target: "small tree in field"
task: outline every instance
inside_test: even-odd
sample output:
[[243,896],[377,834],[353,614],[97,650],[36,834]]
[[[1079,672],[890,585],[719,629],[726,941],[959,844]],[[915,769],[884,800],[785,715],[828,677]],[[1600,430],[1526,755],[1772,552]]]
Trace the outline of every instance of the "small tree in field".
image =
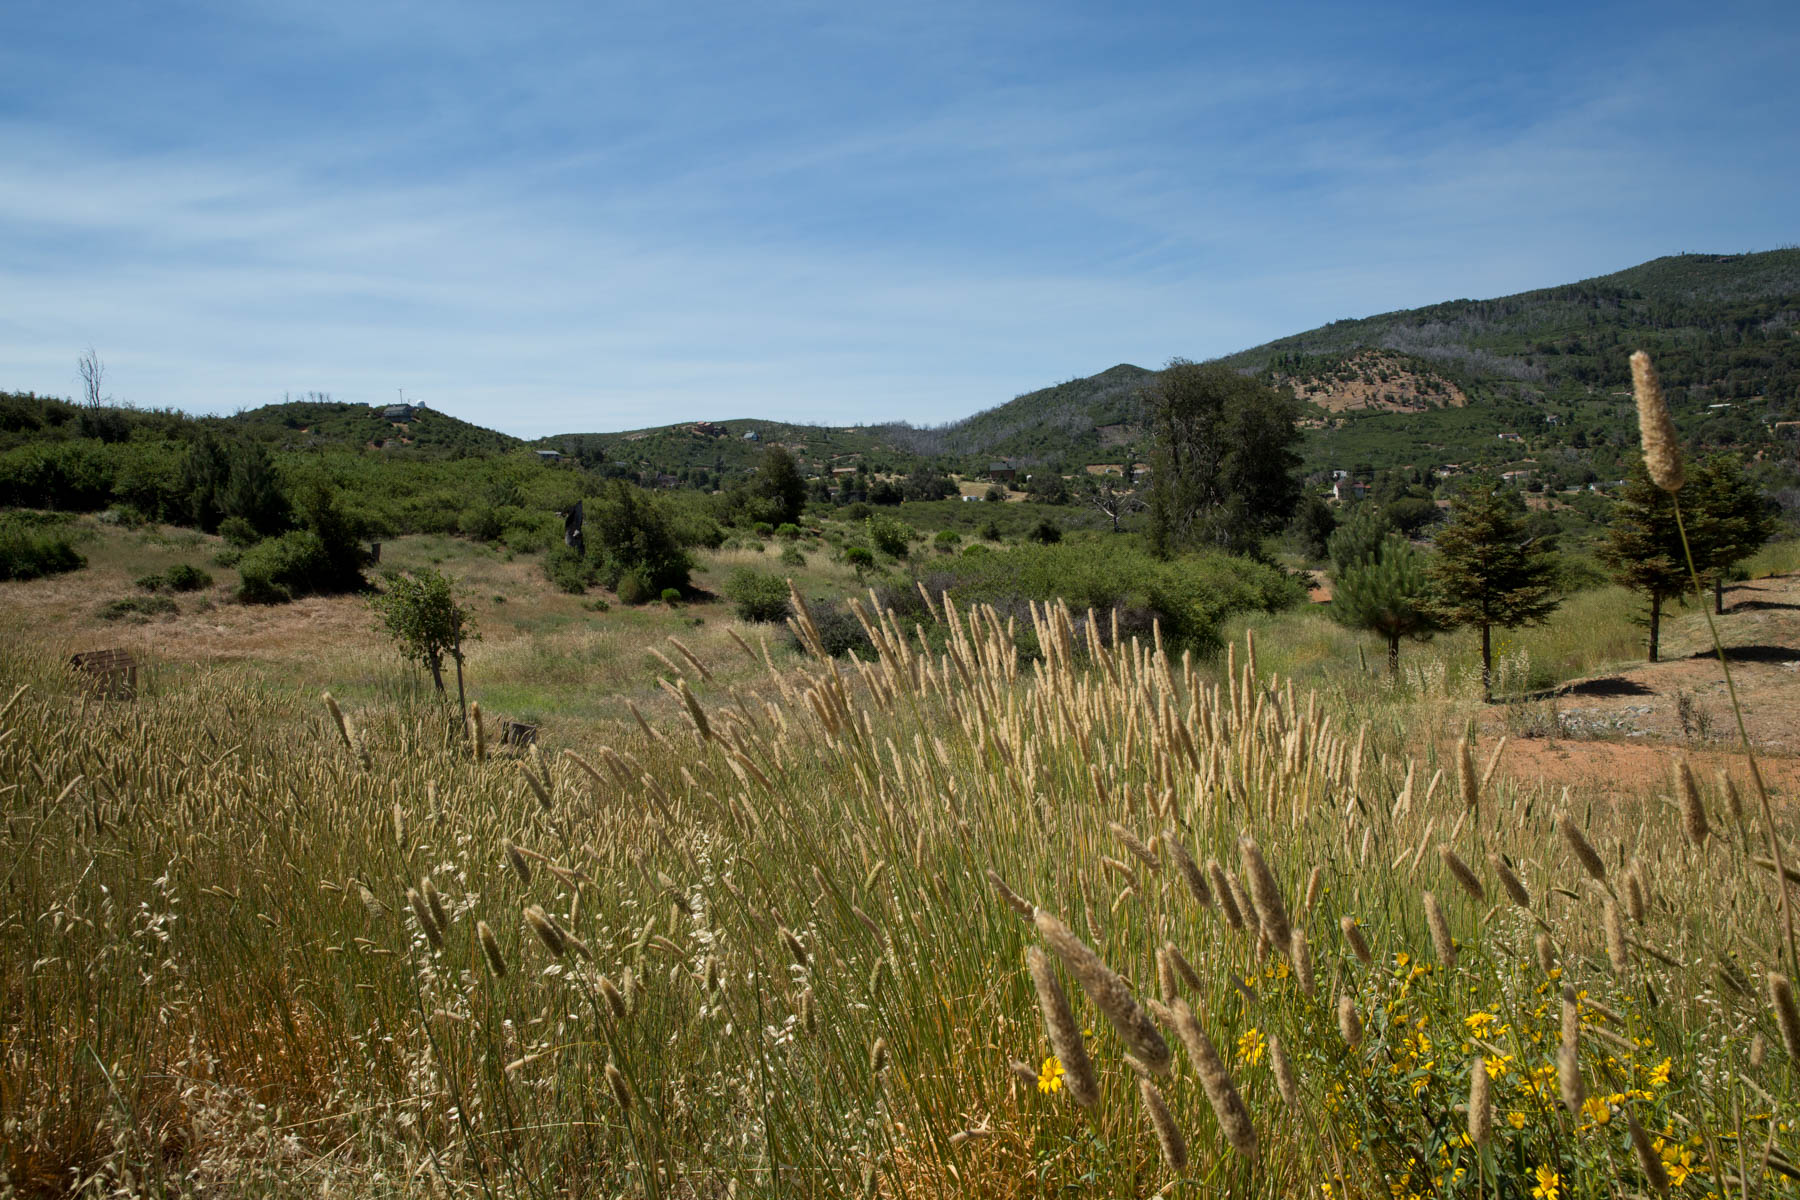
[[1693,465],[1682,495],[1689,539],[1699,574],[1713,586],[1715,612],[1723,615],[1722,587],[1725,576],[1735,564],[1757,552],[1774,533],[1775,523],[1765,498],[1743,469],[1742,459],[1730,454],[1713,454]]
[[1477,626],[1481,632],[1482,681],[1484,700],[1491,701],[1492,658],[1491,629],[1542,623],[1561,601],[1553,594],[1556,560],[1525,531],[1524,506],[1517,493],[1505,489],[1492,477],[1480,478],[1453,498],[1449,523],[1436,535],[1437,556],[1427,574],[1435,592],[1435,613],[1444,624]]
[[1378,633],[1387,643],[1389,675],[1397,674],[1400,642],[1403,638],[1427,641],[1441,626],[1429,603],[1429,590],[1424,556],[1404,539],[1394,535],[1383,544],[1379,556],[1343,572],[1336,580],[1331,605],[1332,618],[1346,627]]
[[432,567],[392,576],[386,591],[372,595],[369,602],[378,616],[380,625],[394,640],[403,656],[430,671],[438,695],[446,694],[443,670],[446,655],[455,662],[459,705],[466,721],[467,712],[463,674],[463,642],[475,640],[471,611],[458,601],[451,581]]
[[1672,495],[1655,485],[1641,459],[1633,468],[1610,514],[1607,536],[1596,553],[1620,585],[1645,595],[1648,602],[1648,662],[1658,662],[1662,608],[1665,602],[1682,594],[1688,579]]

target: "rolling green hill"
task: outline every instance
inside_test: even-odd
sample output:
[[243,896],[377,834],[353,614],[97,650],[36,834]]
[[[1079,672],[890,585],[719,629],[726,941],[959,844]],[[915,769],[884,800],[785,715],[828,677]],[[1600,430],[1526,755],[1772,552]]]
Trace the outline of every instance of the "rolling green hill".
[[[1226,356],[1224,362],[1294,390],[1313,405],[1305,454],[1310,468],[1482,462],[1499,466],[1537,453],[1616,465],[1617,452],[1634,435],[1627,357],[1637,347],[1654,354],[1685,432],[1705,444],[1755,446],[1768,442],[1773,422],[1800,417],[1800,249],[1742,255],[1685,255],[1663,258],[1604,277],[1488,300],[1462,300],[1335,323]],[[1027,394],[950,426],[911,434],[919,448],[961,456],[992,455],[1071,465],[1114,457],[1142,431],[1141,388],[1155,373],[1122,364],[1102,373]]]

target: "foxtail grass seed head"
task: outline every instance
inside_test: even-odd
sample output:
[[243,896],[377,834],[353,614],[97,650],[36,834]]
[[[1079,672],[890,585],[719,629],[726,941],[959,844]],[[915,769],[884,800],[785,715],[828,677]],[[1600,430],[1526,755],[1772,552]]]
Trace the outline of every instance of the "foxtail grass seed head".
[[1464,806],[1469,811],[1476,811],[1479,805],[1480,789],[1475,768],[1472,749],[1468,738],[1459,739],[1457,750],[1457,764],[1459,788]]
[[324,692],[322,697],[325,704],[343,743],[348,748],[354,748],[354,743],[347,719],[333,696],[328,692]]
[[1301,993],[1310,999],[1315,993],[1315,984],[1312,960],[1305,930],[1299,927],[1294,927],[1290,936],[1289,955],[1293,968],[1293,973]]
[[806,948],[797,936],[783,925],[779,930],[780,935],[796,964],[803,967],[809,965],[810,957]]
[[534,933],[554,957],[561,958],[566,954],[568,948],[565,937],[560,929],[540,906],[532,905],[524,909],[524,919]]
[[1079,1028],[1072,1014],[1065,994],[1046,955],[1036,946],[1026,949],[1026,964],[1035,988],[1048,1042],[1062,1070],[1060,1078],[1072,1101],[1084,1109],[1092,1111],[1099,1102],[1097,1081]]
[[1007,905],[1024,921],[1031,922],[1034,911],[1034,906],[1015,893],[993,869],[986,869],[986,875],[991,885]]
[[1435,951],[1441,963],[1447,968],[1455,966],[1457,950],[1446,917],[1435,895],[1427,890],[1423,895],[1423,904],[1428,927]]
[[1784,1046],[1790,1058],[1796,1065],[1800,1067],[1800,1012],[1796,1008],[1796,1001],[1791,983],[1785,976],[1770,973],[1767,984],[1771,1003]]
[[434,920],[440,931],[447,932],[449,927],[449,916],[440,894],[430,877],[426,876],[422,882],[422,893]]
[[1155,961],[1158,983],[1159,997],[1164,1004],[1172,1003],[1177,996],[1176,972],[1171,958],[1166,948],[1158,948],[1155,953]]
[[814,991],[809,987],[802,991],[799,998],[799,1004],[801,1023],[808,1033],[817,1033],[817,1003]]
[[1175,830],[1171,827],[1164,832],[1161,842],[1162,851],[1174,862],[1177,871],[1195,901],[1203,908],[1210,908],[1214,901],[1204,876],[1192,856],[1178,838]]
[[869,1060],[871,1073],[878,1076],[886,1069],[888,1062],[887,1044],[885,1038],[877,1037],[869,1050]]
[[406,894],[407,901],[422,931],[433,948],[442,948],[442,932],[438,927],[429,908],[420,894],[416,889],[408,888]]
[[1647,920],[1648,906],[1647,892],[1641,876],[1641,868],[1634,863],[1624,876],[1624,896],[1628,914],[1635,923],[1642,925]]
[[1153,850],[1126,827],[1117,822],[1109,822],[1108,828],[1116,840],[1135,858],[1151,872],[1160,872],[1163,864]]
[[625,997],[614,983],[606,975],[600,975],[598,982],[598,989],[606,1002],[615,1019],[623,1020],[628,1015],[628,1005]]
[[1040,1079],[1039,1073],[1028,1064],[1018,1060],[1013,1060],[1008,1063],[1009,1071],[1020,1085],[1028,1089],[1036,1089]]
[[1539,932],[1536,936],[1534,944],[1539,967],[1542,974],[1548,977],[1554,972],[1558,964],[1558,956],[1554,942],[1547,932]]
[[1560,1098],[1570,1113],[1578,1118],[1585,1098],[1585,1091],[1579,1068],[1579,1003],[1573,988],[1565,984],[1562,990],[1561,1027],[1557,1059],[1557,1068]]
[[1241,931],[1245,926],[1244,916],[1238,905],[1230,876],[1216,860],[1209,860],[1207,866],[1207,874],[1213,885],[1212,890],[1228,926],[1235,931]]
[[502,841],[503,852],[509,864],[523,886],[529,887],[532,879],[531,869],[524,856],[516,845],[509,838]]
[[1188,1152],[1185,1139],[1175,1122],[1159,1089],[1148,1078],[1139,1078],[1140,1096],[1154,1131],[1162,1157],[1171,1170],[1183,1171],[1188,1164]]
[[1490,852],[1489,862],[1511,901],[1519,907],[1528,909],[1530,905],[1530,894],[1522,881],[1498,852]]
[[1664,1160],[1632,1111],[1627,1107],[1626,1114],[1629,1134],[1635,1155],[1647,1181],[1657,1193],[1666,1195],[1670,1187],[1670,1181]]
[[1290,942],[1291,928],[1279,887],[1257,843],[1251,837],[1245,836],[1239,839],[1240,862],[1250,895],[1255,907],[1262,930],[1273,945],[1285,948]]
[[498,978],[505,977],[507,970],[505,961],[494,933],[485,921],[477,921],[477,934],[490,969],[493,975]]
[[1598,853],[1583,833],[1573,822],[1566,810],[1556,818],[1556,823],[1562,836],[1579,863],[1591,878],[1600,883],[1606,882],[1606,868]]
[[1648,354],[1640,349],[1631,355],[1630,361],[1643,450],[1647,469],[1656,486],[1669,493],[1678,492],[1686,481],[1677,433],[1655,369]]
[[1303,906],[1303,911],[1310,913],[1322,891],[1324,876],[1323,867],[1315,866],[1310,870],[1304,893]]
[[632,1091],[623,1073],[613,1063],[608,1063],[605,1069],[605,1076],[616,1101],[622,1109],[629,1110],[633,1103]]
[[1742,800],[1735,783],[1727,771],[1719,769],[1715,775],[1717,790],[1723,799],[1733,824],[1741,829],[1745,820]]
[[1703,847],[1710,832],[1709,825],[1690,763],[1685,757],[1675,759],[1674,770],[1676,792],[1681,810],[1683,831],[1689,842],[1697,847]]
[[1202,1029],[1190,1007],[1184,1002],[1179,1001],[1169,1009],[1170,1022],[1187,1051],[1223,1134],[1234,1149],[1245,1158],[1254,1161],[1258,1154],[1258,1139],[1235,1083],[1213,1044]]
[[1182,980],[1190,989],[1197,993],[1202,993],[1204,989],[1203,983],[1196,970],[1173,942],[1165,943],[1164,952]]
[[1119,1033],[1127,1048],[1159,1076],[1167,1076],[1171,1067],[1171,1056],[1167,1043],[1133,995],[1123,979],[1110,969],[1095,952],[1055,916],[1039,909],[1034,919],[1040,935],[1064,963],[1084,991]]
[[1485,903],[1487,898],[1484,886],[1468,865],[1457,855],[1448,843],[1440,843],[1439,848],[1440,858],[1448,871],[1467,894],[1478,903]]
[[1610,896],[1602,899],[1602,925],[1609,964],[1615,973],[1622,976],[1630,969],[1630,957],[1621,915],[1617,904]]
[[1337,1003],[1337,1016],[1339,1031],[1346,1044],[1353,1049],[1359,1046],[1363,1036],[1363,1027],[1353,999],[1349,994],[1340,994]]
[[1294,1113],[1299,1114],[1303,1112],[1301,1098],[1293,1068],[1278,1037],[1272,1034],[1266,1039],[1272,1074],[1275,1078],[1279,1094]]
[[1347,915],[1340,918],[1340,929],[1345,940],[1359,961],[1365,966],[1373,965],[1373,954],[1368,942],[1355,918]]
[[1478,1147],[1485,1149],[1491,1137],[1493,1111],[1490,1078],[1483,1058],[1478,1055],[1474,1058],[1471,1068],[1471,1079],[1468,1106],[1468,1129],[1470,1140]]
[[1766,1061],[1767,1047],[1767,1041],[1760,1032],[1753,1035],[1748,1054],[1748,1060],[1750,1067],[1754,1070],[1760,1070]]

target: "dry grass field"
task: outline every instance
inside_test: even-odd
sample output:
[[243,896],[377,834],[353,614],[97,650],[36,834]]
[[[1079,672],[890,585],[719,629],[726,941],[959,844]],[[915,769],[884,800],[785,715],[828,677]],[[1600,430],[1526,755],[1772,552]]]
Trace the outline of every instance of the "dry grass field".
[[[596,614],[546,589],[527,566],[456,544],[400,543],[389,554],[443,562],[478,600],[484,633],[470,670],[483,721],[472,743],[381,644],[359,600],[313,601],[269,613],[185,600],[177,618],[118,628],[90,615],[135,576],[204,549],[108,532],[88,571],[1,592],[0,793],[6,795],[6,905],[0,919],[0,1125],[6,1187],[27,1194],[667,1196],[1236,1195],[1398,1196],[1787,1195],[1800,1185],[1800,1024],[1790,990],[1794,941],[1771,859],[1794,871],[1791,766],[1774,754],[1769,807],[1723,739],[1688,738],[1696,771],[1682,776],[1680,739],[1553,731],[1559,751],[1617,745],[1634,754],[1628,778],[1542,773],[1552,736],[1533,736],[1531,663],[1510,667],[1521,700],[1482,711],[1456,639],[1407,650],[1412,676],[1384,682],[1308,613],[1276,617],[1213,663],[1173,657],[1063,609],[1036,610],[1041,659],[1022,662],[998,616],[939,606],[939,644],[864,608],[879,659],[861,664],[782,647],[717,604]],[[90,699],[61,664],[97,640],[141,649],[154,665],[133,704]],[[1614,634],[1599,600],[1585,632],[1534,631],[1514,650],[1564,682]],[[525,755],[494,743],[497,715],[538,715],[544,739]]]

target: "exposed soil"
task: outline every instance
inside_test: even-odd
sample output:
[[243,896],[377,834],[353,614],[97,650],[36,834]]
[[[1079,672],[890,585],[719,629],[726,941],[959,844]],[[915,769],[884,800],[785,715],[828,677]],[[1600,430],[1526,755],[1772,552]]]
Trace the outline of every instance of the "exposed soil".
[[[1490,707],[1483,716],[1487,739],[1512,734],[1503,772],[1620,793],[1642,789],[1646,780],[1667,778],[1670,750],[1683,747],[1708,778],[1716,767],[1727,767],[1743,786],[1748,778],[1727,686],[1702,619],[1691,611],[1665,624],[1661,662],[1573,681],[1535,696]],[[1716,618],[1748,732],[1771,788],[1793,795],[1800,779],[1800,653],[1800,574],[1766,578],[1727,587],[1725,614]]]
[[1312,377],[1281,377],[1280,382],[1291,385],[1298,397],[1331,412],[1358,410],[1404,412],[1444,406],[1463,407],[1469,402],[1465,392],[1445,378],[1416,370],[1405,358],[1371,349],[1348,359],[1334,373]]

